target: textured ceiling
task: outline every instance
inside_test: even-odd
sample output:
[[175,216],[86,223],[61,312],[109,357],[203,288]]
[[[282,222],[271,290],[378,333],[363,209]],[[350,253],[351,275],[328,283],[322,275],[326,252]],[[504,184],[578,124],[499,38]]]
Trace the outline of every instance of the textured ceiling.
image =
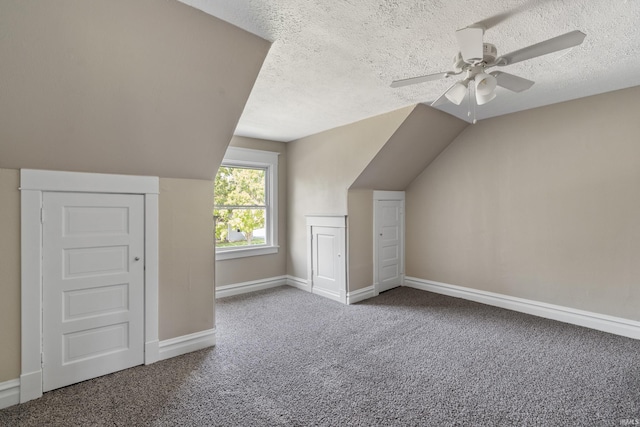
[[[453,81],[449,79],[394,89],[388,86],[393,80],[450,70],[453,56],[457,53],[456,30],[481,21],[488,27],[483,40],[496,45],[498,56],[576,29],[586,33],[587,37],[579,46],[499,69],[537,82],[532,88],[522,93],[513,93],[498,87],[496,99],[476,109],[477,118],[481,119],[628,87],[640,85],[640,0],[457,0],[179,0],[273,42],[236,130],[237,135],[283,141],[288,141],[413,104],[434,101]],[[448,103],[438,108],[468,121],[466,101],[459,106]]]

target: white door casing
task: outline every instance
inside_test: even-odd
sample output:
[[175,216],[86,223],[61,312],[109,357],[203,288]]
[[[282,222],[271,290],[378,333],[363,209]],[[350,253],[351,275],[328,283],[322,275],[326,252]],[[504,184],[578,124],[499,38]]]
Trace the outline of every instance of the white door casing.
[[144,199],[144,252],[145,256],[144,283],[144,363],[149,364],[159,360],[158,323],[158,206],[159,178],[153,177],[82,173],[21,169],[21,356],[20,403],[41,397],[43,392],[42,351],[42,309],[43,297],[42,279],[43,275],[42,254],[43,227],[42,220],[42,201],[45,192],[113,193],[122,194],[140,194]]
[[307,216],[307,224],[309,240],[308,245],[308,280],[311,292],[346,304],[346,291],[347,287],[346,276],[346,216]]
[[404,275],[404,192],[374,191],[374,286],[376,294],[403,285]]
[[142,364],[144,358],[144,195],[44,192],[43,200],[43,392]]

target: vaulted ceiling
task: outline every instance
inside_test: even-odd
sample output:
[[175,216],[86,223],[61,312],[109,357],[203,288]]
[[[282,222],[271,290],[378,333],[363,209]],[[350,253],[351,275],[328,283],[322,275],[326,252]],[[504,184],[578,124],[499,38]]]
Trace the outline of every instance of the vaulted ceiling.
[[[313,0],[298,2],[287,0],[179,0],[198,9],[227,21],[273,42],[236,130],[237,135],[284,141],[295,139],[416,103],[431,103],[453,83],[451,78],[395,89],[388,86],[393,80],[450,70],[454,55],[459,51],[454,31],[481,22],[485,27],[484,41],[496,45],[499,55],[578,29],[588,36],[579,46],[505,67],[501,70],[535,81],[533,87],[519,94],[498,87],[496,99],[471,111],[478,120],[623,88],[640,85],[640,0],[478,0],[471,2],[460,0]],[[460,106],[447,103],[437,108],[470,122],[469,107],[466,99]]]

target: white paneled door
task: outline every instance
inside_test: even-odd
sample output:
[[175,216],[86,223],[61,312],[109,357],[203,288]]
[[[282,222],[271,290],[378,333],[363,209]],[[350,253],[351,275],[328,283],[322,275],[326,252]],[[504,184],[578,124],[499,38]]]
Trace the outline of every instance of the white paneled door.
[[137,195],[43,192],[43,390],[47,391],[144,363],[144,196]]
[[404,234],[403,229],[404,219],[403,207],[405,203],[401,200],[376,200],[375,205],[377,257],[377,270],[378,282],[377,291],[382,292],[402,285],[403,271]]
[[345,285],[342,266],[343,260],[342,247],[344,246],[342,242],[342,234],[344,229],[335,227],[314,226],[312,229],[312,292],[334,299],[341,300]]

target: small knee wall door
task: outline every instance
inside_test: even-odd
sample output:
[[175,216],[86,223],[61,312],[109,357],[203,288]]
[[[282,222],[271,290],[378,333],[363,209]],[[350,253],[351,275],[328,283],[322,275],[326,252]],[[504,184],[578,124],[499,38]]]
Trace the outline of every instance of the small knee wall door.
[[346,304],[346,216],[307,216],[308,238],[308,279],[312,292]]

